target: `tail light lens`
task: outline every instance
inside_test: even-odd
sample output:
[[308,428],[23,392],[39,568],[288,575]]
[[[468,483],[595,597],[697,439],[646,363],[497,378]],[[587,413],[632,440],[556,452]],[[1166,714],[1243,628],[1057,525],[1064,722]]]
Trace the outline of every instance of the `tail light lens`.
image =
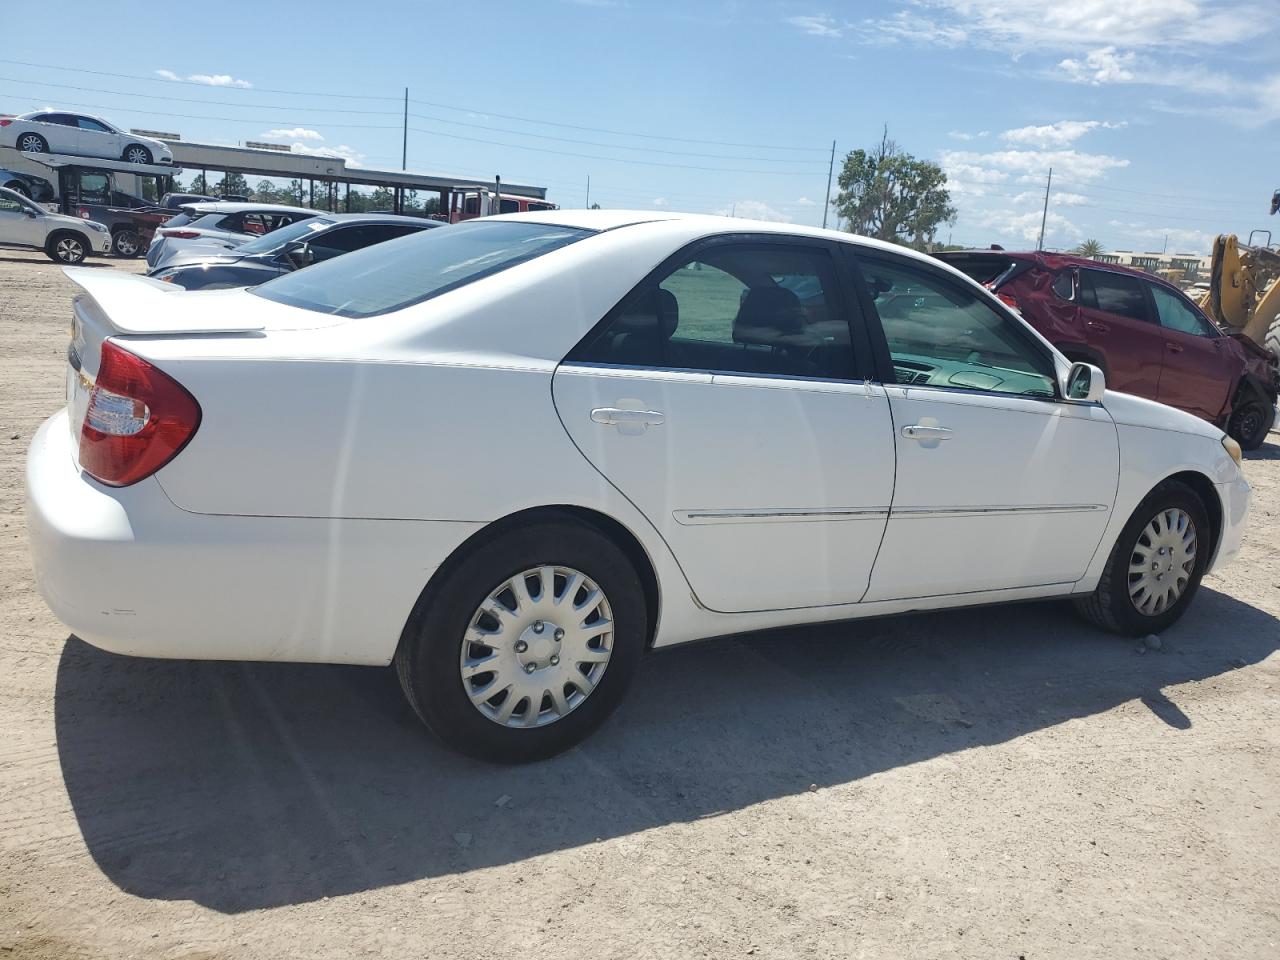
[[6,127],[10,125],[13,121],[12,119],[0,119],[0,127]]
[[100,482],[112,486],[128,486],[151,475],[171,460],[191,440],[201,421],[201,409],[192,395],[175,380],[145,360],[106,340],[102,346],[100,369],[88,403],[80,438],[79,457],[81,468]]
[[160,230],[162,236],[185,239],[192,239],[197,238],[201,235],[194,231],[174,230]]
[[994,287],[990,282],[983,285],[994,294],[1004,304],[1014,311],[1020,314],[1020,306],[1016,298],[1009,294],[996,291]]

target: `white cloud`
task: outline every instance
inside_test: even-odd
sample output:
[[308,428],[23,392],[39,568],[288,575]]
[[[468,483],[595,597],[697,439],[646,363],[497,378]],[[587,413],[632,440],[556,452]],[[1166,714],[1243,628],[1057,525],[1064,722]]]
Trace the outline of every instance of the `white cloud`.
[[[984,153],[969,151],[942,151],[940,161],[950,177],[953,168],[958,179],[982,182],[995,182],[999,173],[1019,175],[1019,182],[1035,182],[1045,176],[1049,168],[1053,168],[1055,177],[1076,181],[1095,181],[1111,170],[1129,166],[1129,159],[1103,154],[1086,153],[1075,150],[1021,150],[1011,149]],[[991,179],[983,180],[976,172],[981,171]]]
[[771,207],[763,201],[748,199],[741,200],[714,211],[717,215],[778,222],[791,222],[791,217]]
[[1058,66],[1072,81],[1097,85],[1106,83],[1129,82],[1134,79],[1133,67],[1136,60],[1136,54],[1131,51],[1123,53],[1118,52],[1114,46],[1109,45],[1086,53],[1083,61],[1075,58],[1067,58],[1060,61]]
[[910,11],[902,11],[891,17],[866,21],[864,28],[869,38],[953,46],[961,42],[1017,53],[1038,50],[1078,50],[1084,47],[1111,45],[1138,49],[1175,48],[1190,50],[1239,42],[1257,36],[1259,23],[1266,23],[1266,13],[1261,5],[1249,4],[1212,9],[1208,0],[1130,0],[1122,5],[1112,0],[1074,0],[1069,4],[1056,0],[913,0]]
[[843,37],[844,31],[844,25],[827,14],[804,16],[793,16],[785,18],[785,22],[797,28],[810,35],[837,38]]
[[364,154],[345,144],[341,144],[335,147],[322,147],[307,143],[295,142],[290,145],[292,152],[316,156],[330,157],[344,160],[348,166],[358,167],[363,165]]
[[817,202],[808,198],[809,197],[802,196],[795,201],[795,204],[799,206],[816,206]]
[[308,128],[296,127],[294,128],[274,128],[259,135],[266,139],[322,141],[324,137],[317,131]]
[[[1159,246],[1163,247],[1167,236],[1168,242],[1168,252],[1206,254],[1210,252],[1216,234],[1197,229],[1191,229],[1174,226],[1162,226],[1156,227],[1113,219],[1108,221],[1108,225],[1122,232],[1123,237],[1141,240],[1158,241]],[[1121,242],[1137,247],[1142,245],[1133,243],[1132,239],[1126,239]],[[1142,249],[1134,252],[1148,252]]]
[[[990,242],[996,242],[1005,245],[1016,245],[1020,241],[1033,246],[1039,238],[1042,214],[1040,209],[1017,212],[1007,209],[980,211],[968,219],[967,230],[970,224],[975,224],[991,232]],[[1061,247],[1084,238],[1084,233],[1077,224],[1050,209],[1045,220],[1045,247]]]
[[164,69],[159,69],[154,72],[162,78],[173,81],[184,81],[217,87],[251,88],[252,84],[245,80],[236,78],[227,74],[193,74],[183,77],[170,70]]
[[670,204],[666,197],[657,197],[652,200],[651,204],[656,207],[666,207]]
[[965,142],[988,137],[990,131],[984,130],[974,133],[970,133],[962,131],[953,130],[948,132],[948,137],[957,140]]
[[1000,136],[1006,142],[1021,146],[1029,146],[1039,148],[1055,148],[1067,146],[1094,129],[1121,129],[1128,125],[1124,122],[1063,120],[1047,125],[1035,125],[1012,129],[1003,132]]

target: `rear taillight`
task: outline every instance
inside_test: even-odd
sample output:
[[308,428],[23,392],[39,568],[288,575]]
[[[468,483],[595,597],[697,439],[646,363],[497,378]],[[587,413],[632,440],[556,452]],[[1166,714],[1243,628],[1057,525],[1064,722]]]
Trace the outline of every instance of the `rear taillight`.
[[161,236],[185,239],[193,239],[200,236],[199,232],[173,229],[174,230],[160,230]]
[[5,119],[0,119],[0,127],[6,127],[10,125],[13,121],[10,117]]
[[145,360],[108,341],[103,342],[99,371],[89,399],[80,438],[79,457],[81,468],[100,482],[113,486],[126,486],[148,477],[170,461],[194,435],[201,421],[201,410],[195,398],[175,380]]
[[1020,313],[1020,306],[1016,298],[1009,294],[996,291],[992,283],[983,284],[988,290],[992,291],[999,300],[1014,311]]

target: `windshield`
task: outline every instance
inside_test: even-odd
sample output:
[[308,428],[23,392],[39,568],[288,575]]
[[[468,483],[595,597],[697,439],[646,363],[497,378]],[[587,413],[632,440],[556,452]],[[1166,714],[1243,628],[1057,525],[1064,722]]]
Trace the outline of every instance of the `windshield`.
[[273,252],[280,249],[290,242],[300,239],[305,239],[315,231],[332,224],[337,221],[317,217],[302,220],[268,233],[239,245],[235,253],[248,255]]
[[590,235],[593,231],[525,222],[488,221],[468,223],[441,229],[429,230],[366,248],[271,281],[251,291],[261,297],[306,309],[356,318],[393,311],[419,302],[542,255]]

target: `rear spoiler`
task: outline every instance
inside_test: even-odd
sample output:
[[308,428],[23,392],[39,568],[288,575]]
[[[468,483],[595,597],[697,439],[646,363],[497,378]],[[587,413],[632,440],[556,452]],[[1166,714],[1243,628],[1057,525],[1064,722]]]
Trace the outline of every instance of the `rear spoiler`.
[[225,297],[212,293],[188,292],[158,280],[101,268],[63,267],[64,274],[85,292],[77,295],[77,300],[91,299],[113,329],[123,335],[164,335],[171,334],[254,332],[264,330],[264,324],[245,318],[242,304],[239,309],[230,309]]

